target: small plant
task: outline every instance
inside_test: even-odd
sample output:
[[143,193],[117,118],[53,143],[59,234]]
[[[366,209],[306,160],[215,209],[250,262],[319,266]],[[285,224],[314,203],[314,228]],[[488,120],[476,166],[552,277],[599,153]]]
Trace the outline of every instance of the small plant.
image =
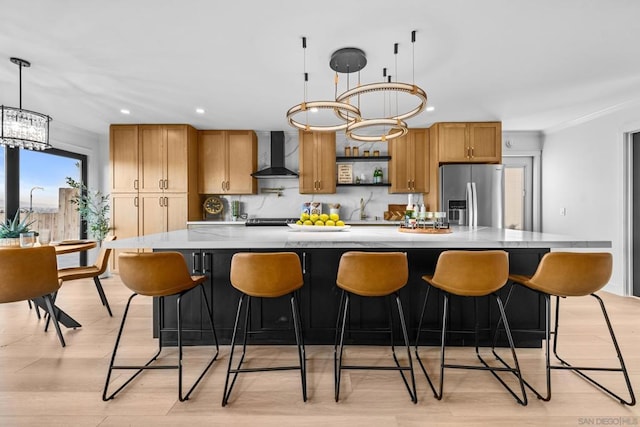
[[82,219],[86,221],[90,234],[99,241],[103,241],[110,229],[108,213],[110,209],[109,202],[109,195],[105,195],[98,191],[89,190],[83,183],[75,181],[72,177],[66,177],[66,184],[78,191],[72,198],[70,202],[76,205],[76,209],[79,213]]
[[0,238],[20,238],[20,233],[29,232],[29,226],[35,222],[35,220],[29,221],[30,217],[30,212],[28,212],[24,219],[20,220],[20,211],[18,210],[12,220],[7,218],[5,222],[0,224]]

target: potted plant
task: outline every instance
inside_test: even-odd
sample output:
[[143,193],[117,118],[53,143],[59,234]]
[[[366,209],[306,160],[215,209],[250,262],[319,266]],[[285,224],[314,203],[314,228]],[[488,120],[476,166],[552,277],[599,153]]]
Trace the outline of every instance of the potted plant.
[[30,231],[28,227],[36,221],[34,220],[29,221],[30,217],[30,211],[21,221],[20,216],[20,212],[18,209],[13,219],[6,219],[4,223],[0,223],[0,246],[18,246],[20,245],[19,241],[20,233],[22,233]]
[[81,218],[87,222],[88,231],[91,236],[97,240],[100,246],[110,229],[108,215],[110,210],[109,201],[109,195],[104,195],[101,191],[89,190],[83,183],[75,181],[72,177],[66,177],[66,183],[71,187],[77,190],[76,194],[71,199],[71,203],[75,204]]

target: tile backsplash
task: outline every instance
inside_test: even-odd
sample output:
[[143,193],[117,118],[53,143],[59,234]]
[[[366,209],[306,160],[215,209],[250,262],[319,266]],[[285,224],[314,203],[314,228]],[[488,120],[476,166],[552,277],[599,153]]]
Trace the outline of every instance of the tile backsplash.
[[[221,196],[225,204],[225,220],[231,220],[230,211],[230,202],[237,199],[240,203],[240,212],[248,215],[249,218],[260,217],[266,218],[295,217],[300,214],[302,204],[306,202],[323,202],[323,212],[329,212],[329,204],[341,204],[340,217],[346,220],[360,220],[360,200],[363,199],[365,206],[364,211],[367,219],[383,219],[383,213],[387,210],[388,204],[407,204],[407,194],[388,194],[388,187],[361,186],[357,187],[337,187],[336,194],[299,194],[298,178],[269,178],[258,180],[258,195],[237,195]],[[387,143],[378,142],[372,143],[362,143],[346,139],[344,133],[337,133],[336,148],[338,157],[344,155],[346,146],[358,147],[361,156],[366,149],[372,151],[379,150],[381,156],[388,155]],[[285,132],[285,168],[299,172],[298,149],[298,132]],[[384,181],[388,182],[388,161],[353,162],[353,177],[364,174],[366,182],[372,182],[374,168],[379,165],[382,169]],[[258,170],[268,167],[270,163],[270,132],[256,132],[258,139]],[[422,203],[422,194],[415,194],[413,198],[414,202]]]

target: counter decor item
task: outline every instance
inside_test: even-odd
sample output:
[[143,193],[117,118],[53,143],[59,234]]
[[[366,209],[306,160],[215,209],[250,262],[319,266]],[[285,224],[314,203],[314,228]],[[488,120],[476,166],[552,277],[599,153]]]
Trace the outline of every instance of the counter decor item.
[[341,184],[351,184],[353,181],[353,165],[349,164],[337,164],[338,174],[338,178],[337,182]]
[[452,232],[449,223],[445,221],[446,216],[446,212],[425,212],[421,209],[425,206],[423,205],[420,209],[416,218],[417,205],[414,205],[414,210],[407,210],[405,213],[405,218],[399,229],[400,232],[430,234],[448,234]]
[[221,217],[223,215],[224,207],[222,200],[216,196],[210,196],[205,199],[203,206],[203,215],[204,219],[209,219]]
[[34,220],[30,220],[30,212],[20,221],[20,211],[17,211],[13,219],[7,219],[4,223],[0,223],[0,246],[20,246],[20,235],[30,231],[29,226],[35,222]]
[[308,213],[304,212],[301,215],[299,220],[294,224],[286,224],[291,228],[296,230],[311,231],[340,231],[351,227],[346,225],[340,218],[338,213],[332,212],[329,214]]

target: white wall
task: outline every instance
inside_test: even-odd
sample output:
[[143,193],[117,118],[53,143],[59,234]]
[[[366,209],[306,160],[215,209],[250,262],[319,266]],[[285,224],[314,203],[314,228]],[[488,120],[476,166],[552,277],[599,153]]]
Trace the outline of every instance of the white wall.
[[[624,253],[623,228],[624,224],[623,199],[624,177],[623,139],[624,133],[640,129],[640,105],[627,105],[561,129],[545,132],[542,166],[542,228],[544,232],[566,234],[592,240],[611,240],[614,259],[614,268],[611,280],[606,290],[623,295],[624,287],[623,261]],[[566,209],[566,215],[561,215],[561,209]]]
[[108,170],[108,163],[109,159],[108,154],[109,149],[108,144],[108,136],[106,141],[101,141],[97,134],[54,122],[51,122],[50,143],[55,148],[85,155],[87,156],[88,168],[88,179],[89,187],[103,190],[108,182],[105,178],[103,170]]

